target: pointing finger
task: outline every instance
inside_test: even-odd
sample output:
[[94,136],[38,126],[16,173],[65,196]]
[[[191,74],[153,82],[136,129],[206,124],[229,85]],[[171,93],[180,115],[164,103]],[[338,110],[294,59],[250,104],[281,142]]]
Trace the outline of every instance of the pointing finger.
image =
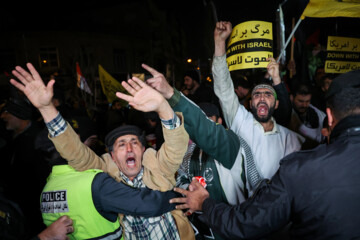
[[142,67],[152,74],[154,77],[160,74],[160,73],[153,68],[145,64],[142,64]]

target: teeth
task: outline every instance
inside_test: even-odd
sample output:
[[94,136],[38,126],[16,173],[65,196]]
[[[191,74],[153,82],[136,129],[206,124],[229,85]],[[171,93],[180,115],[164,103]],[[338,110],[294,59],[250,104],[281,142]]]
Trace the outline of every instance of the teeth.
[[126,162],[128,166],[134,166],[135,164],[135,160],[133,159],[128,159]]

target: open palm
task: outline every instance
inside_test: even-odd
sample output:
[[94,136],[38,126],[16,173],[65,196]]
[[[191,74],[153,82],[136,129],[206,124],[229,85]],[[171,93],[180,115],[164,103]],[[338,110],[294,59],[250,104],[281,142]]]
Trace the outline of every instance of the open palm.
[[118,92],[116,93],[117,97],[129,102],[130,105],[136,109],[143,112],[158,111],[166,100],[164,98],[161,94],[136,77],[128,80],[128,82],[122,82],[122,84],[127,91],[131,94],[131,96]]
[[45,107],[50,105],[53,94],[53,87],[55,80],[50,80],[46,87],[40,76],[31,63],[28,63],[27,66],[30,72],[30,73],[23,69],[22,67],[18,66],[12,72],[20,82],[19,82],[14,79],[10,80],[11,84],[13,85],[25,94],[29,100],[36,108],[40,108]]

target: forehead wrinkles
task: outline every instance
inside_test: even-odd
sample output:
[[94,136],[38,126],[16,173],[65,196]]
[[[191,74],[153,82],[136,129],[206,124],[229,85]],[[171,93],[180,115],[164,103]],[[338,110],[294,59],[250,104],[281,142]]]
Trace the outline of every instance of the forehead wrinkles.
[[117,139],[116,138],[115,144],[121,143],[126,142],[124,143],[129,142],[134,140],[138,141],[138,137],[134,135],[124,135],[126,136],[122,136]]

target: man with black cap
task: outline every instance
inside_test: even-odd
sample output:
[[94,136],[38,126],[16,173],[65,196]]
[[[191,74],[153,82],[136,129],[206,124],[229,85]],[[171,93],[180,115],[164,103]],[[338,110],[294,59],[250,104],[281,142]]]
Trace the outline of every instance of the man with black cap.
[[[51,139],[62,157],[69,161],[69,165],[82,172],[88,169],[100,169],[110,174],[115,180],[124,182],[136,188],[145,189],[149,187],[155,190],[164,191],[171,190],[175,184],[175,173],[182,161],[189,138],[183,126],[182,113],[175,113],[164,98],[158,93],[139,79],[134,78],[122,83],[123,87],[132,95],[130,96],[117,92],[118,97],[123,99],[139,111],[156,111],[162,120],[165,142],[159,151],[149,148],[145,151],[144,141],[141,130],[137,126],[128,125],[117,128],[110,132],[104,140],[110,152],[100,157],[83,144],[72,128],[65,121],[50,102],[54,80],[49,81],[48,86],[44,86],[40,77],[32,65],[28,64],[31,75],[20,67],[16,67],[16,71],[12,71],[26,87],[12,79],[11,83],[37,100],[32,102],[40,111],[47,125]],[[180,210],[165,213],[157,217],[141,217],[129,215],[121,215],[121,221],[126,239],[194,239],[194,234],[190,223]],[[44,92],[41,96],[34,96],[37,88]],[[131,207],[136,206],[137,202],[133,202]],[[34,95],[29,91],[35,91]]]
[[27,233],[31,236],[36,234],[42,230],[45,225],[43,225],[40,210],[33,206],[38,206],[38,201],[40,193],[46,182],[46,179],[50,172],[50,168],[48,164],[42,156],[40,152],[36,150],[34,143],[37,136],[40,132],[41,128],[32,118],[33,108],[26,98],[19,94],[14,97],[9,98],[5,105],[1,114],[1,118],[5,123],[6,129],[11,132],[12,137],[6,144],[5,149],[8,154],[2,155],[2,164],[3,166],[1,176],[1,185],[4,189],[4,193],[7,198],[17,203],[24,214],[26,222],[25,226]]
[[360,153],[360,70],[355,70],[341,75],[333,80],[326,95],[327,106],[326,111],[331,132],[329,144],[322,144],[315,149],[296,152],[287,156],[281,160],[280,168],[271,180],[262,182],[253,198],[236,207],[218,203],[209,198],[207,191],[195,181],[190,185],[192,192],[181,189],[176,190],[187,197],[171,201],[185,203],[178,208],[194,211],[202,210],[202,214],[199,219],[220,233],[228,239],[253,239],[263,237],[292,221],[290,232],[292,239],[360,239],[360,193],[359,189],[360,177],[360,163],[359,159]]
[[[117,93],[118,97],[128,101],[130,105],[140,111],[149,112],[153,111],[157,112],[162,123],[165,142],[158,151],[152,148],[145,149],[146,144],[143,131],[134,125],[127,125],[116,128],[106,135],[105,142],[109,153],[105,154],[100,157],[90,151],[75,138],[73,137],[73,133],[67,130],[62,134],[51,139],[62,157],[68,160],[70,165],[79,170],[89,169],[94,168],[103,170],[119,181],[123,181],[130,185],[138,188],[149,187],[152,189],[164,191],[172,189],[176,183],[175,178],[175,174],[181,163],[186,151],[189,137],[184,128],[183,124],[182,113],[175,114],[165,99],[158,93],[136,77],[126,82],[121,83],[124,87],[132,96],[128,96],[121,93]],[[181,211],[172,211],[157,217],[150,218],[127,215],[121,215],[121,219],[126,239],[142,238],[143,239],[190,239],[194,238],[194,232],[188,220]]]

